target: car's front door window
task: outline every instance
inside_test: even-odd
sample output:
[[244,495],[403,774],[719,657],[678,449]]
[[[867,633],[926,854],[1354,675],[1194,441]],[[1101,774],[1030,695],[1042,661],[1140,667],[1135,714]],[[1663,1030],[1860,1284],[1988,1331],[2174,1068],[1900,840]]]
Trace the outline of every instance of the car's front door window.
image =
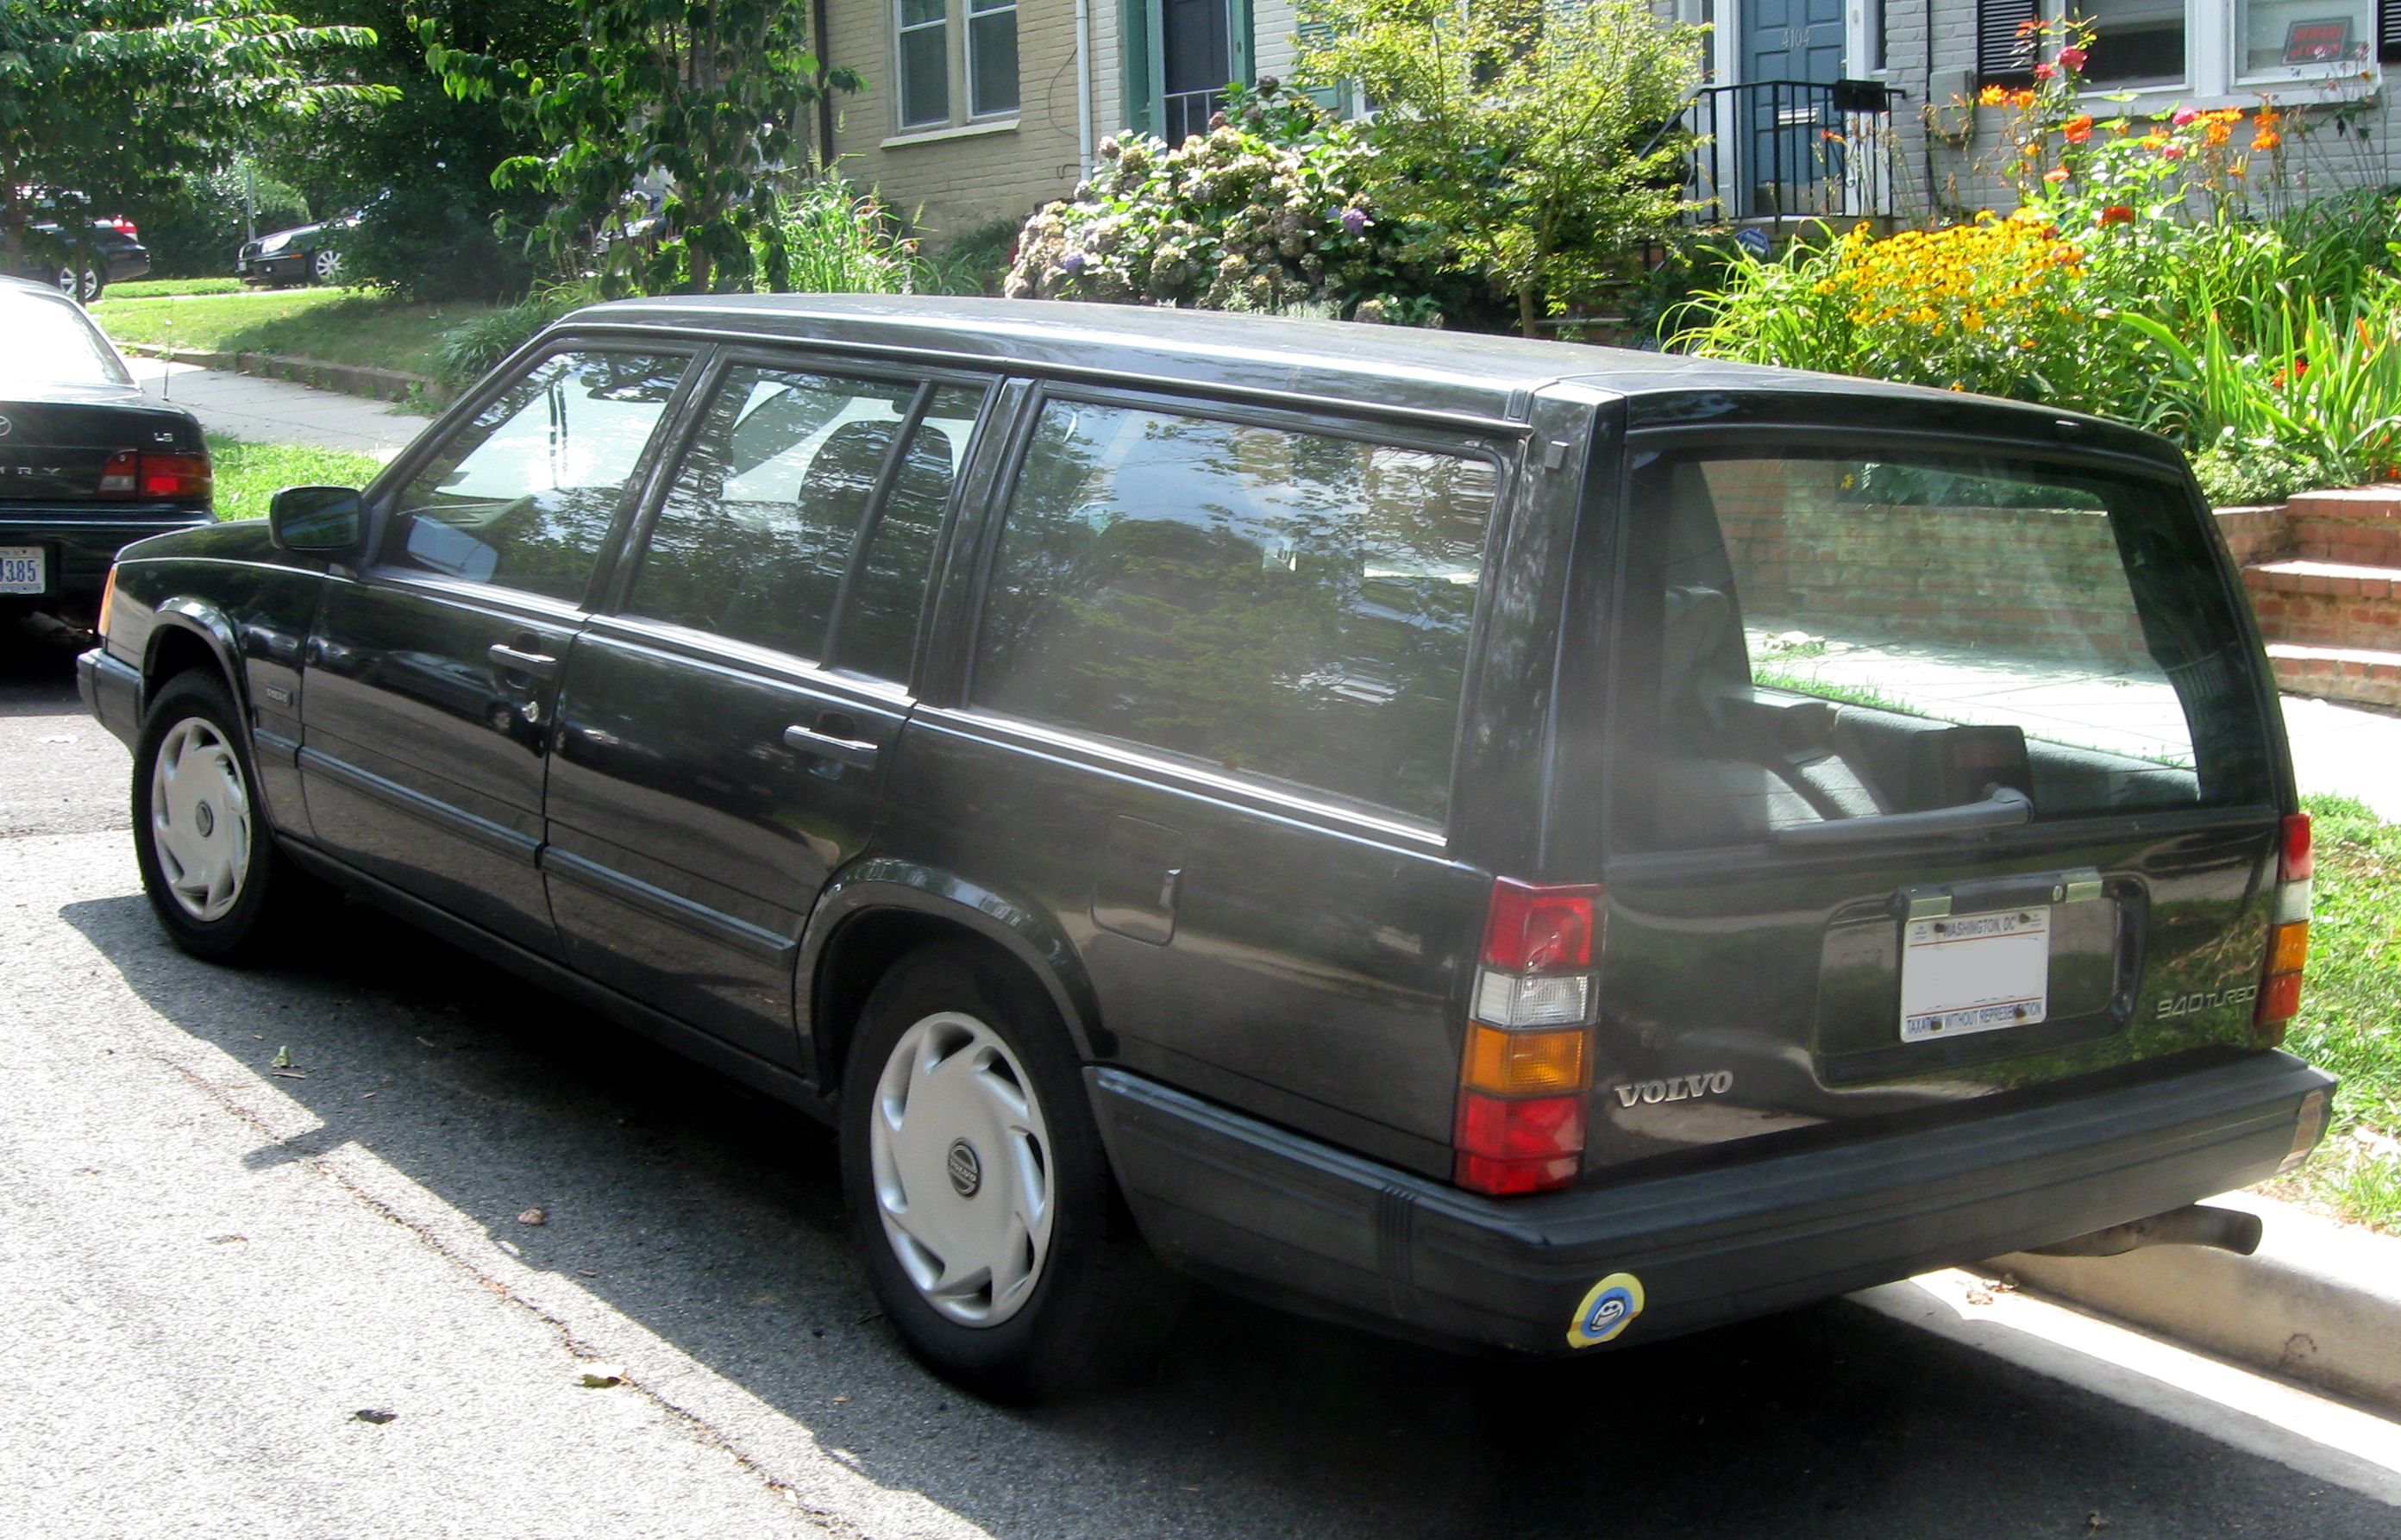
[[680,357],[597,351],[557,354],[542,361],[455,435],[403,490],[380,552],[382,564],[580,602],[629,479],[688,362]]

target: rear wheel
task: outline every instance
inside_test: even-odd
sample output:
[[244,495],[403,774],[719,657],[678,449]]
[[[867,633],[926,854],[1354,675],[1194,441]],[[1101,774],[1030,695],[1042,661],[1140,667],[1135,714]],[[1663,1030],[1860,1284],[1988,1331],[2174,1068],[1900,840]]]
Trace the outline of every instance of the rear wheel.
[[945,944],[920,948],[893,967],[871,996],[845,1077],[841,1124],[844,1178],[876,1294],[909,1348],[940,1374],[983,1395],[1009,1401],[1054,1397],[1106,1379],[1153,1345],[1183,1296],[1180,1285],[1147,1253],[1114,1185],[1070,1042],[1050,1002],[1021,970],[981,947]]
[[131,801],[136,854],[146,895],[169,936],[185,952],[213,961],[246,961],[292,930],[311,908],[321,911],[330,890],[293,866],[277,847],[266,821],[240,715],[224,682],[213,671],[194,669],[175,676],[160,688],[148,713],[135,753]]

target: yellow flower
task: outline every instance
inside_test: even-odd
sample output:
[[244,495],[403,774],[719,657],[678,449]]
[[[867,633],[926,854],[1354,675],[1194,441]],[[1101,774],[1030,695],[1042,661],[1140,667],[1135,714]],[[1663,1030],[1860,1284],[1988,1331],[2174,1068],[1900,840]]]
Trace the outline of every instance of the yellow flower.
[[1983,315],[1973,309],[1969,309],[1962,315],[1961,323],[1964,329],[1972,332],[1983,330],[1985,324]]
[[1980,92],[1977,99],[1979,106],[2000,106],[2007,101],[2008,93],[2005,88],[1997,85],[1987,85]]

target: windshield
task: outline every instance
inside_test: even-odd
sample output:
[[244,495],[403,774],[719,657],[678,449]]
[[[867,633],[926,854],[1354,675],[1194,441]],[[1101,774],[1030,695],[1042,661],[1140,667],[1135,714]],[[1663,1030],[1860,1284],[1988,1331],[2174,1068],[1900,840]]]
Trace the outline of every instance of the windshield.
[[2175,483],[2060,464],[1971,455],[1912,457],[1731,450],[1638,457],[1627,594],[1628,656],[1650,701],[1626,831],[1653,848],[1740,843],[1801,825],[1960,807],[2005,789],[2029,797],[2036,820],[2264,800],[2266,755],[2249,650],[2204,533]]
[[9,337],[9,347],[0,350],[0,386],[30,384],[128,385],[133,383],[122,361],[89,320],[69,302],[35,293],[0,293],[0,330]]

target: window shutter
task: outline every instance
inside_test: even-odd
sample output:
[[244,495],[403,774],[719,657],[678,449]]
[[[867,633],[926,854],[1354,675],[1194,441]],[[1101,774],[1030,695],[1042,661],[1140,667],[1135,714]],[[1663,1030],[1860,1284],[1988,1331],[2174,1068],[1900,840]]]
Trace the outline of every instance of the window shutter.
[[2383,62],[2401,62],[2401,0],[2380,0],[2378,19],[2379,58]]
[[[2030,79],[2035,60],[2032,24],[2038,20],[2038,0],[1978,0],[1977,70],[1980,82],[2019,83]],[[2388,8],[2401,4],[2401,0],[2380,0]]]

